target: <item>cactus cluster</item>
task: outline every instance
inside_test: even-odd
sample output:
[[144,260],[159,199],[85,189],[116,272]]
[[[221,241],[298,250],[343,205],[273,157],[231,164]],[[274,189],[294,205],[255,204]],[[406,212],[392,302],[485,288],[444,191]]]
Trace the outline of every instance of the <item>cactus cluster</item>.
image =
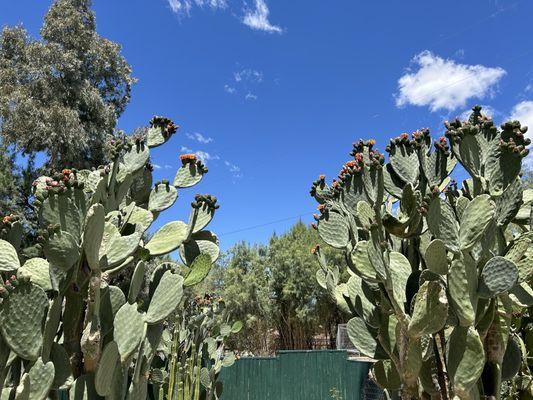
[[[149,149],[164,144],[178,129],[168,118],[154,117],[149,127],[132,136],[118,136],[108,143],[113,163],[91,170],[64,169],[50,176],[38,178],[33,185],[35,210],[39,220],[38,244],[21,249],[22,226],[15,216],[5,216],[0,224],[0,398],[5,399],[30,399],[40,400],[57,395],[57,390],[68,390],[71,398],[146,399],[148,387],[161,385],[159,365],[154,366],[156,355],[165,344],[164,337],[171,335],[169,318],[179,315],[184,306],[184,290],[202,281],[219,255],[218,236],[205,229],[212,219],[218,206],[214,197],[207,195],[197,195],[188,222],[175,221],[165,224],[150,236],[145,233],[161,213],[175,203],[179,189],[191,187],[200,182],[207,170],[200,161],[186,162],[178,169],[173,185],[166,181],[153,183]],[[159,263],[149,278],[145,279],[146,262],[177,250],[184,264]],[[135,267],[127,294],[113,284],[113,279],[119,272]],[[147,300],[139,302],[139,294],[144,287],[149,294]]]
[[222,392],[222,383],[217,378],[222,368],[231,366],[236,358],[234,352],[224,350],[224,345],[230,335],[238,333],[243,325],[239,321],[229,324],[224,302],[222,299],[209,294],[186,300],[186,307],[171,328],[166,357],[168,361],[166,367],[162,372],[162,376],[168,372],[168,384],[164,384],[163,389],[167,398],[181,400],[219,399]]
[[[468,121],[445,122],[446,133],[433,142],[428,128],[392,139],[386,147],[388,162],[374,149],[375,141],[360,141],[354,144],[350,159],[330,187],[322,174],[312,185],[311,194],[319,203],[315,226],[321,237],[328,245],[344,250],[349,279],[343,282],[340,267],[328,265],[318,245],[312,250],[321,265],[316,278],[343,310],[352,315],[348,323],[348,336],[363,354],[376,360],[371,371],[378,384],[392,395],[400,394],[404,399],[462,399],[499,398],[502,382],[510,380],[521,370],[530,375],[526,361],[529,350],[518,330],[522,318],[533,304],[532,189],[524,189],[521,179],[521,165],[530,141],[524,135],[528,128],[515,121],[503,124],[499,130],[489,118],[482,115],[480,107],[474,107]],[[459,176],[470,175],[460,186],[450,177],[457,163],[465,170],[453,172]],[[531,378],[522,391],[532,394]]]

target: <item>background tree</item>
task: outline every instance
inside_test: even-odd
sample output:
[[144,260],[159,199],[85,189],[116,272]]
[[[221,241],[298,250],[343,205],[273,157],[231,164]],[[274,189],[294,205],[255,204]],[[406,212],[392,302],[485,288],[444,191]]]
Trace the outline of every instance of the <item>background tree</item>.
[[46,154],[46,166],[51,169],[67,166],[78,168],[96,166],[105,162],[104,143],[107,135],[113,133],[117,119],[121,115],[130,99],[130,92],[133,81],[130,66],[120,54],[120,46],[96,34],[95,16],[89,0],[55,0],[45,17],[40,40],[31,38],[21,26],[4,28],[0,37],[0,129],[4,145],[11,146],[25,155],[33,155],[39,152]]
[[[281,236],[274,236],[270,242],[268,256],[268,266],[271,272],[271,293],[273,297],[273,303],[272,316],[279,335],[279,345],[281,349],[302,349],[313,348],[314,337],[321,332],[328,338],[334,337],[337,323],[342,322],[342,318],[332,300],[321,289],[316,282],[316,274],[318,267],[316,260],[310,251],[313,246],[320,242],[317,232],[300,221],[296,224],[285,234]],[[327,257],[331,265],[340,265],[343,261],[340,254],[330,250]]]
[[[321,242],[315,230],[300,222],[284,235],[273,235],[268,246],[251,245],[241,242],[231,248],[217,267],[212,270],[211,277],[207,280],[209,288],[201,287],[202,291],[213,291],[222,295],[233,320],[240,320],[245,324],[242,333],[232,338],[233,349],[250,352],[255,355],[264,355],[271,354],[278,349],[309,349],[315,347],[315,339],[317,335],[331,340],[330,345],[334,346],[337,324],[345,321],[330,296],[319,288],[316,282],[316,273],[319,267],[310,251],[315,244]],[[333,265],[340,265],[343,261],[339,252],[325,248],[327,259]]]

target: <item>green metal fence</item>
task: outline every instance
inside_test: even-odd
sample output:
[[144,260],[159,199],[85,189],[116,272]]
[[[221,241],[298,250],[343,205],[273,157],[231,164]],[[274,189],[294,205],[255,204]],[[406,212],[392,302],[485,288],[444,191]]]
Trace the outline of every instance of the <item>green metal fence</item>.
[[362,389],[370,364],[363,362],[348,360],[346,351],[325,350],[323,351],[280,351],[276,358],[243,358],[239,360],[231,367],[222,369],[220,378],[224,386],[222,400],[336,400],[330,393],[332,389],[336,389],[340,395],[337,399],[348,400],[363,400]]

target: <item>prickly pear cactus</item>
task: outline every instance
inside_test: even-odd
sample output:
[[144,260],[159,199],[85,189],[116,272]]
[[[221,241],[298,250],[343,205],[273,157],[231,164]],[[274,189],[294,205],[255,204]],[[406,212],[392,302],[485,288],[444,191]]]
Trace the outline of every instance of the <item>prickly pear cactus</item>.
[[[445,122],[446,134],[433,141],[427,129],[393,138],[386,147],[389,160],[376,149],[374,140],[355,142],[351,155],[353,159],[345,163],[338,177],[329,186],[322,174],[312,185],[311,194],[319,203],[315,226],[323,240],[329,245],[344,250],[350,279],[342,283],[338,267],[328,265],[319,246],[312,250],[321,265],[316,279],[352,317],[347,326],[350,339],[363,354],[376,360],[373,374],[379,385],[394,395],[400,393],[403,399],[461,399],[500,398],[501,383],[527,371],[527,355],[531,351],[524,336],[516,333],[528,308],[533,306],[532,191],[524,189],[521,179],[522,160],[528,155],[526,129],[515,120],[496,127],[490,118],[483,116],[480,107],[474,107],[469,121]],[[460,186],[451,177],[470,175]]]
[[[93,170],[65,169],[51,176],[38,178],[34,184],[34,206],[40,225],[38,244],[30,248],[21,248],[22,229],[16,216],[4,216],[0,228],[0,396],[10,395],[38,400],[56,396],[55,391],[68,390],[71,398],[145,399],[153,367],[154,356],[162,344],[162,333],[170,318],[181,311],[186,281],[190,286],[202,281],[219,255],[217,235],[205,230],[218,208],[216,197],[198,194],[192,205],[189,220],[170,222],[148,236],[146,232],[161,213],[173,205],[181,188],[187,188],[199,183],[208,170],[194,155],[183,155],[173,185],[169,181],[153,182],[150,155],[151,148],[164,144],[178,129],[168,118],[154,117],[148,127],[130,136],[119,135],[109,142],[109,152],[112,163]],[[145,264],[176,250],[180,253],[183,263],[173,269],[161,264],[147,283],[144,278]],[[124,294],[113,282],[114,276],[135,265],[129,292]],[[142,286],[149,286],[148,300],[138,301]]]

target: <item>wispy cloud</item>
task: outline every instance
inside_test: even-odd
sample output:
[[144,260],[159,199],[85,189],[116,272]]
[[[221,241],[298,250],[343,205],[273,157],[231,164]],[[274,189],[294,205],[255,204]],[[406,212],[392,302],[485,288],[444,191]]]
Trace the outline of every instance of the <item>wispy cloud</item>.
[[240,82],[245,81],[243,82],[261,83],[263,80],[263,72],[248,68],[240,71],[235,72],[234,74],[234,78],[235,82]]
[[201,160],[206,163],[211,160],[219,160],[220,158],[218,155],[209,153],[205,151],[201,150],[194,150],[186,146],[181,146],[181,152],[186,153],[194,154]]
[[207,144],[213,142],[213,138],[204,136],[200,133],[196,132],[192,133],[187,133],[186,136],[190,139],[203,144]]
[[265,1],[266,0],[255,0],[255,8],[246,10],[245,17],[244,15],[243,22],[244,24],[253,29],[263,31],[269,33],[283,33],[283,29],[277,25],[273,25],[269,20],[270,11]]
[[242,178],[243,176],[242,172],[240,167],[226,160],[224,163],[228,169],[229,171],[235,179]]
[[224,87],[224,89],[227,93],[232,94],[234,94],[236,90],[235,87],[231,86],[227,84]]
[[263,72],[255,69],[249,68],[243,68],[233,73],[233,81],[230,83],[225,85],[224,90],[229,93],[233,94],[238,92],[243,93],[245,100],[254,101],[258,99],[258,96],[252,91],[259,85],[263,83],[264,77]]
[[246,94],[245,99],[249,101],[256,101],[258,98],[258,96],[250,92]]
[[466,106],[467,101],[473,98],[481,99],[492,95],[495,86],[507,72],[501,68],[497,67],[493,68],[480,65],[459,64],[452,60],[442,58],[428,51],[424,51],[413,58],[413,62],[416,66],[416,72],[409,71],[400,78],[398,82],[399,92],[396,96],[396,106],[401,107],[409,104],[419,106],[428,106],[432,112],[443,109],[450,111]]
[[208,7],[212,9],[219,9],[227,7],[227,0],[167,0],[171,10],[175,13],[181,15],[189,15],[190,11],[193,6],[204,7]]

